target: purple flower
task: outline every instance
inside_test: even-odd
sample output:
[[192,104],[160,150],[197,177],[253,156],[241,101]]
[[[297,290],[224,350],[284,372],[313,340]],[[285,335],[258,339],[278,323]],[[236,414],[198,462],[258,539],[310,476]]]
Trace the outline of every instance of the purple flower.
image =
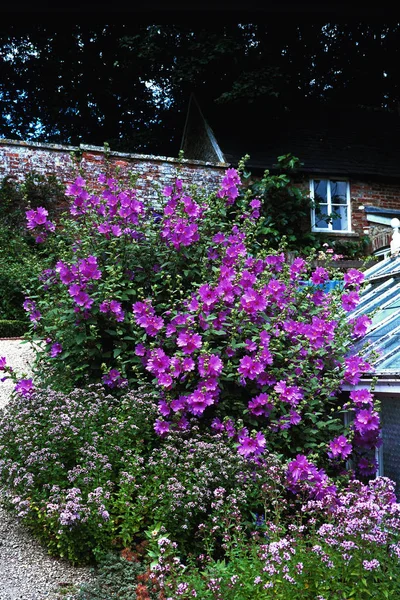
[[240,360],[240,364],[238,370],[244,379],[248,379],[252,380],[256,379],[257,376],[261,374],[264,368],[262,364],[258,360],[253,358],[249,356],[245,356]]
[[318,285],[323,283],[328,280],[329,280],[329,274],[327,270],[325,268],[321,267],[317,267],[311,276],[312,283],[315,285]]
[[343,280],[344,278],[345,287],[349,287],[351,285],[355,285],[358,287],[364,280],[364,274],[356,269],[351,268],[344,275]]
[[353,334],[357,337],[362,337],[367,333],[368,329],[368,328],[372,322],[372,320],[366,315],[362,315],[354,319],[351,319],[350,322],[353,326]]
[[34,390],[34,386],[32,380],[33,379],[22,379],[17,382],[17,383],[15,387],[15,391],[21,395],[25,397],[27,397],[31,396]]
[[86,259],[81,259],[78,264],[79,264],[79,269],[82,276],[87,280],[92,279],[96,280],[101,278],[102,274],[98,268],[97,259],[95,256],[91,255]]
[[144,345],[142,344],[137,344],[134,350],[136,356],[144,356],[146,353],[146,349]]
[[304,396],[304,394],[302,390],[296,386],[287,386],[285,381],[281,380],[274,386],[274,390],[279,394],[281,401],[286,402],[292,405],[292,406],[296,406]]
[[352,385],[356,385],[360,380],[362,373],[370,372],[372,368],[370,364],[365,361],[362,357],[358,356],[353,356],[345,359],[345,363],[346,369],[344,375],[345,380]]
[[202,340],[200,335],[196,333],[189,331],[184,331],[179,334],[177,340],[177,344],[182,350],[186,354],[191,354],[197,350],[202,346]]
[[352,291],[347,294],[344,294],[341,299],[343,309],[347,311],[348,312],[354,309],[358,304],[360,299],[358,294],[356,291]]
[[365,388],[361,388],[363,389],[354,390],[350,392],[350,398],[358,408],[362,407],[366,404],[372,407],[373,403],[373,397],[371,391]]
[[196,416],[202,415],[206,408],[214,403],[214,398],[211,392],[200,390],[202,389],[197,389],[191,394],[187,397],[187,405],[190,412]]
[[50,355],[51,357],[55,357],[59,354],[62,353],[62,346],[61,344],[56,342],[56,343],[53,344],[50,351]]
[[366,432],[375,430],[379,428],[379,416],[377,412],[370,410],[366,409],[362,409],[357,412],[354,421],[354,428],[362,434]]
[[252,455],[256,456],[260,454],[265,450],[266,444],[266,440],[264,436],[261,432],[258,432],[254,438],[249,436],[247,431],[245,428],[239,435],[239,440],[238,453],[242,455],[247,458]]
[[199,359],[199,372],[202,377],[209,377],[207,376],[216,377],[221,374],[223,367],[222,361],[219,356],[215,354],[209,355],[202,355]]
[[331,458],[337,458],[346,459],[351,453],[352,449],[352,445],[350,444],[345,436],[341,435],[334,439],[329,443],[329,448],[330,450],[327,455]]
[[160,436],[163,437],[167,434],[170,429],[170,423],[166,421],[160,420],[162,419],[158,419],[155,421],[154,428],[155,432]]
[[266,393],[262,393],[249,401],[248,406],[249,410],[253,415],[258,416],[268,416],[272,409],[272,404],[268,402],[269,398]]
[[126,379],[122,378],[121,374],[120,373],[117,369],[111,369],[107,374],[103,376],[102,380],[104,384],[111,388],[120,387],[125,387],[128,383]]
[[377,569],[380,568],[380,563],[377,559],[373,559],[370,561],[364,560],[363,563],[363,568],[368,571],[372,571]]
[[7,365],[6,364],[6,357],[0,357],[0,370],[4,370]]
[[372,476],[376,474],[378,466],[377,461],[374,459],[367,459],[366,457],[362,457],[359,461],[357,465],[357,468],[361,475],[361,476],[366,477]]
[[305,270],[306,264],[305,260],[301,258],[296,258],[290,267],[290,276],[291,280],[297,280],[301,274]]

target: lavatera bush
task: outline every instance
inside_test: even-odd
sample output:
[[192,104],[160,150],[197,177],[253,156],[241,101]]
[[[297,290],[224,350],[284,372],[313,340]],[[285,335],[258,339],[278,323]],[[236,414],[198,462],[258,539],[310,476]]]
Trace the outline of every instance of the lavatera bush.
[[352,341],[363,336],[370,320],[365,315],[349,323],[347,313],[356,306],[363,274],[353,269],[344,275],[313,266],[313,256],[286,261],[283,242],[282,251],[272,252],[262,234],[263,222],[261,202],[241,184],[241,172],[228,168],[218,191],[207,196],[201,188],[185,188],[180,179],[160,190],[158,204],[143,198],[133,177],[130,184],[100,175],[96,191],[89,188],[80,176],[67,190],[71,205],[56,227],[47,221],[46,210],[27,211],[28,226],[37,236],[38,241],[51,245],[54,256],[24,304],[31,317],[33,340],[45,340],[45,350],[39,346],[37,371],[44,381],[64,390],[102,380],[113,393],[123,393],[126,386],[148,383],[158,390],[159,415],[154,424],[157,435],[164,436],[174,429],[185,429],[193,416],[215,431],[225,430],[237,442],[238,452],[247,458],[259,455],[267,448],[297,459],[299,473],[306,470],[305,454],[332,468],[342,468],[344,459],[352,458],[360,476],[374,473],[375,465],[369,453],[379,444],[379,419],[372,395],[366,390],[353,393],[346,409],[354,413],[354,424],[344,432],[342,409],[337,398],[343,380],[355,384],[370,366],[363,356],[346,357]]
[[[16,380],[15,396],[2,418],[0,478],[8,487],[22,517],[44,537],[51,549],[77,561],[112,544],[127,545],[144,538],[147,531],[171,535],[190,554],[199,525],[213,524],[214,496],[219,488],[240,494],[240,511],[251,531],[253,513],[266,513],[273,503],[285,504],[285,521],[306,500],[321,502],[334,498],[353,475],[366,479],[376,471],[374,452],[380,441],[378,406],[370,390],[355,390],[344,401],[339,395],[343,381],[357,385],[363,373],[371,370],[372,356],[349,354],[352,342],[363,337],[370,321],[366,315],[350,321],[347,313],[357,305],[363,274],[353,269],[344,274],[314,264],[315,255],[287,260],[284,239],[280,251],[270,249],[264,235],[262,202],[241,184],[242,170],[228,169],[217,192],[207,195],[197,187],[185,188],[178,176],[173,185],[160,186],[157,204],[143,198],[134,178],[129,182],[101,176],[95,189],[90,190],[82,176],[67,188],[70,208],[57,223],[49,222],[47,212],[39,209],[27,211],[28,226],[52,257],[25,300],[24,308],[30,314],[32,341],[37,346],[36,378],[17,378],[2,357],[0,369]],[[279,498],[267,486],[271,464],[280,483]],[[344,426],[343,411],[351,413],[350,425]],[[106,390],[90,395],[93,383]],[[150,394],[147,405],[138,386]]]

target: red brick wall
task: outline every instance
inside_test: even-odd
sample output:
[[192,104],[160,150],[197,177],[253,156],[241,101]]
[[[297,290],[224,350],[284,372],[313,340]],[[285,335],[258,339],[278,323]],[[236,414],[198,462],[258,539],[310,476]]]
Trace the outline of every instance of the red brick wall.
[[367,181],[362,182],[358,180],[350,182],[350,189],[352,200],[352,207],[353,229],[359,231],[369,226],[365,212],[357,208],[360,206],[373,206],[390,209],[400,209],[400,182],[389,183],[387,182]]
[[79,174],[79,166],[83,169],[86,180],[95,185],[98,175],[102,173],[114,174],[118,168],[120,177],[127,177],[129,172],[138,173],[139,177],[137,187],[148,197],[156,197],[154,183],[164,186],[173,182],[177,175],[187,184],[199,184],[210,190],[216,188],[220,182],[224,172],[228,165],[221,163],[217,165],[200,161],[184,160],[180,165],[178,159],[145,155],[111,152],[106,154],[103,148],[92,147],[82,145],[78,147],[4,140],[0,140],[0,177],[10,175],[18,180],[22,180],[27,172],[32,171],[45,175],[54,174],[65,183],[72,182]]

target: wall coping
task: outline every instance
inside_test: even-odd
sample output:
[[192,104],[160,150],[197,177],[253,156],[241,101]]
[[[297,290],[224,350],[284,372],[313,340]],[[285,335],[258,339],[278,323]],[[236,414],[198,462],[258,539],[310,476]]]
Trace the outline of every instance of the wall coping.
[[118,158],[125,158],[144,161],[161,162],[167,162],[175,164],[193,165],[225,169],[229,167],[231,163],[219,162],[213,162],[190,159],[180,159],[172,157],[150,155],[146,154],[129,153],[107,150],[103,147],[84,144],[77,146],[29,141],[13,140],[5,138],[0,138],[0,146],[15,146],[47,149],[48,150],[70,152],[68,153],[83,151],[101,154],[107,154]]

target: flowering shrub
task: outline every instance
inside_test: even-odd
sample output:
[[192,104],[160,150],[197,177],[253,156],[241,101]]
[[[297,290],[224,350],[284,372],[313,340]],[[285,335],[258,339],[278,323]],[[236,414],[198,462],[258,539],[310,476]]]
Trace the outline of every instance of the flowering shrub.
[[242,511],[251,522],[251,512],[264,512],[263,500],[259,489],[274,477],[274,488],[278,485],[276,479],[279,475],[284,480],[284,471],[273,456],[268,456],[257,462],[247,460],[237,453],[233,444],[221,433],[215,434],[201,433],[195,425],[189,434],[181,431],[170,435],[164,442],[145,457],[134,455],[127,462],[121,475],[119,487],[115,500],[115,509],[121,520],[121,524],[117,531],[124,546],[130,545],[140,531],[147,529],[152,530],[162,527],[167,528],[173,539],[179,539],[181,550],[185,552],[192,552],[196,544],[195,535],[199,524],[203,523],[202,528],[209,522],[211,509],[214,499],[215,490],[223,488],[227,493],[234,489],[240,490],[241,498],[240,505]]
[[129,384],[150,383],[159,391],[159,412],[154,428],[162,438],[175,429],[186,428],[191,417],[200,418],[215,431],[226,431],[235,441],[243,457],[257,456],[267,449],[292,457],[303,451],[326,468],[340,470],[351,453],[359,454],[355,464],[362,477],[375,469],[368,453],[380,443],[378,417],[373,401],[361,407],[351,402],[346,408],[355,414],[354,425],[344,431],[337,395],[343,381],[355,384],[371,366],[362,355],[345,358],[352,340],[361,338],[370,323],[365,315],[348,323],[347,314],[358,303],[363,274],[353,268],[344,276],[342,285],[328,292],[330,280],[343,277],[300,257],[288,264],[284,252],[271,252],[262,240],[263,225],[261,201],[242,188],[240,171],[228,169],[218,191],[207,197],[197,188],[185,189],[180,179],[161,190],[158,207],[142,198],[133,177],[130,187],[114,178],[99,177],[98,190],[90,190],[81,176],[66,191],[71,200],[69,210],[56,229],[41,209],[27,212],[28,225],[39,237],[48,236],[58,254],[41,274],[38,289],[24,304],[30,316],[33,334],[46,341],[45,351],[38,352],[40,373],[62,388],[100,380],[116,393]]
[[[216,561],[211,552],[215,550],[215,538],[211,529],[207,534],[208,538],[205,545],[209,552],[193,559],[185,566],[177,555],[178,545],[165,536],[159,539],[159,559],[153,575],[163,587],[167,598],[230,600],[254,598],[267,600],[271,598],[323,600],[354,598],[361,600],[369,598],[394,598],[400,593],[400,580],[398,576],[400,552],[400,505],[395,502],[392,482],[384,478],[379,478],[365,486],[354,480],[347,489],[336,495],[334,503],[310,502],[303,507],[303,524],[293,522],[285,528],[275,522],[266,522],[261,530],[256,524],[250,539],[244,535],[243,519],[234,496],[225,497],[223,491],[216,493],[214,508],[214,520],[221,532],[227,560]],[[317,517],[325,522],[321,525],[315,525]]]
[[114,522],[111,516],[114,491],[119,484],[120,472],[135,451],[144,445],[150,451],[153,439],[152,426],[157,407],[150,395],[143,392],[129,393],[120,401],[106,393],[101,386],[90,386],[85,390],[74,390],[67,395],[49,390],[35,390],[29,385],[20,381],[21,387],[1,415],[0,424],[0,480],[7,486],[9,503],[14,506],[18,514],[42,539],[52,553],[77,561],[92,560],[94,552],[109,548],[114,534]]

